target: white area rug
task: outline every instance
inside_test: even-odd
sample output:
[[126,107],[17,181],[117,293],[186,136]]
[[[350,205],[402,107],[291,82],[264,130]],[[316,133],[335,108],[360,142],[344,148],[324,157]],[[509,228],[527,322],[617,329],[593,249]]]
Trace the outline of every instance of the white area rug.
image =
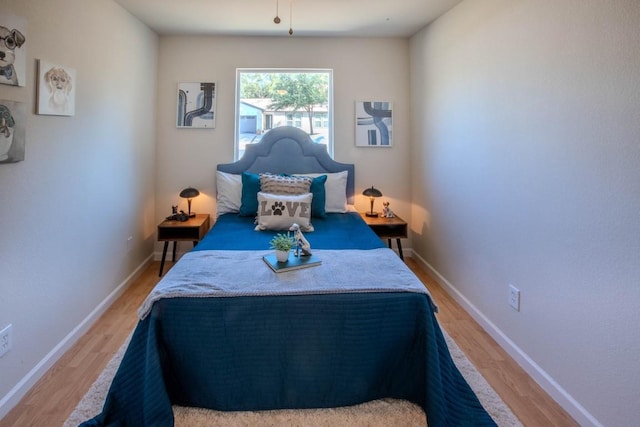
[[[262,411],[248,412],[223,412],[197,408],[190,408],[174,406],[175,427],[204,427],[214,426],[237,427],[259,426],[266,427],[324,427],[347,426],[351,427],[426,426],[425,415],[420,407],[410,402],[392,399],[382,399],[350,407],[322,409]],[[483,406],[500,427],[520,427],[521,423],[470,362],[451,338],[443,331],[454,362],[478,397]],[[111,381],[118,367],[127,344],[128,339],[115,355],[67,420],[63,427],[74,427],[100,413]]]

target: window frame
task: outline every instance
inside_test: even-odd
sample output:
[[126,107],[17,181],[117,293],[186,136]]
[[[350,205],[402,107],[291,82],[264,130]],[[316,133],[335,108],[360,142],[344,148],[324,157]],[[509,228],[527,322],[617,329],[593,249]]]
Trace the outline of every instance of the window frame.
[[[334,150],[334,115],[333,111],[334,107],[333,102],[333,69],[313,68],[236,68],[236,95],[234,125],[234,161],[239,160],[241,148],[240,143],[241,134],[240,130],[241,106],[241,76],[245,73],[268,73],[272,74],[289,73],[293,74],[308,73],[314,74],[317,73],[323,73],[328,75],[328,87],[327,116],[326,120],[327,126],[327,141],[322,143],[327,147],[327,151],[330,157],[333,158]],[[309,120],[306,116],[306,112],[302,111],[302,120]],[[315,111],[311,120],[312,120],[315,127]],[[271,125],[274,122],[272,114],[271,116]],[[284,116],[288,116],[287,112]]]

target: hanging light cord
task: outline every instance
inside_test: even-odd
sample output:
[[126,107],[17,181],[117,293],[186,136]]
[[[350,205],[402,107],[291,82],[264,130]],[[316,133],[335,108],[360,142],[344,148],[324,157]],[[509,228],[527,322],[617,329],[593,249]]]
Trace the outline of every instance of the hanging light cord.
[[289,35],[293,35],[292,22],[292,6],[293,0],[289,0],[290,12],[290,24]]

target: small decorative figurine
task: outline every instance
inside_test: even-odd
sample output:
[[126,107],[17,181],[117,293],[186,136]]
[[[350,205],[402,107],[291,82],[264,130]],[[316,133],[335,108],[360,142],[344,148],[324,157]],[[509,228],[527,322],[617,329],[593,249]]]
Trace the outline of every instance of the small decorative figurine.
[[391,209],[389,207],[390,202],[386,201],[384,202],[383,203],[383,208],[381,216],[387,218],[392,218],[395,216]]
[[172,204],[172,215],[171,215],[165,218],[168,220],[177,221],[183,222],[188,221],[189,217],[188,216],[185,212],[181,210],[179,214],[178,211],[178,207],[177,205],[173,206]]
[[294,254],[296,257],[301,256],[309,256],[312,254],[310,244],[304,236],[298,224],[293,223],[289,230],[294,232],[295,250]]

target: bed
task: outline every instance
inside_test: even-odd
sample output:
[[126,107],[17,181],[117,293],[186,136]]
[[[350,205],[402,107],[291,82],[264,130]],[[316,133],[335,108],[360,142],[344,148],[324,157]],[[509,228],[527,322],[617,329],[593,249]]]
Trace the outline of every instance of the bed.
[[[103,412],[82,426],[173,426],[172,405],[207,408],[225,411],[316,408],[348,406],[382,398],[406,399],[424,408],[428,426],[495,425],[453,363],[435,316],[437,310],[427,290],[404,264],[366,225],[352,208],[354,193],[354,166],[333,161],[322,145],[314,144],[304,132],[284,126],[267,132],[258,144],[249,145],[241,161],[217,165],[218,213],[213,229],[164,276],[139,309],[140,318],[105,401]],[[293,218],[302,224],[314,255],[322,260],[319,266],[276,274],[263,263],[271,237],[280,232],[274,211],[305,212]],[[268,173],[310,183],[309,193],[276,196],[262,191],[273,183],[263,180],[256,195],[255,181]],[[294,197],[282,203],[266,197]],[[321,206],[309,204],[325,199]]]

